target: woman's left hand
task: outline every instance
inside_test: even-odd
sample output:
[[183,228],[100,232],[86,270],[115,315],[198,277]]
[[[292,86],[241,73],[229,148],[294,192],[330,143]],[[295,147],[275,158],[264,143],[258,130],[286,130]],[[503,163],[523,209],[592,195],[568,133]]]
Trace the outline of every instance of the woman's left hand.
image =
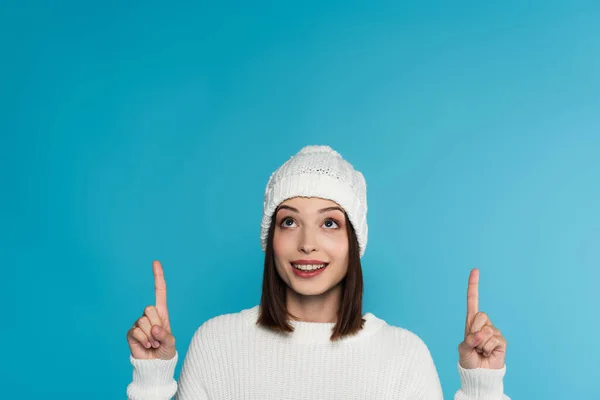
[[479,269],[473,268],[470,274],[467,293],[467,314],[464,341],[458,346],[460,366],[466,369],[482,368],[491,369],[502,369],[505,364],[505,360],[507,344],[506,340],[502,335],[499,329],[493,326],[492,322],[486,314],[478,311],[478,293]]

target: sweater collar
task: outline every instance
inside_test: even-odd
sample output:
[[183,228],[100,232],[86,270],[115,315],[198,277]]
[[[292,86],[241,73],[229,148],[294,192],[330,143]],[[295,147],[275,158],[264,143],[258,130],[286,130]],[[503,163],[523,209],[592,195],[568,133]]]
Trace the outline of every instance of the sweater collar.
[[256,324],[259,313],[260,305],[253,306],[255,307],[240,311],[245,320],[254,326],[269,333],[277,335],[284,340],[292,343],[315,344],[322,344],[329,343],[334,344],[347,343],[360,340],[371,335],[387,323],[371,313],[367,313],[362,316],[365,321],[362,329],[356,334],[351,336],[347,336],[341,340],[332,343],[330,339],[335,323],[317,322],[309,322],[290,320],[290,324],[294,328],[294,332],[282,334],[277,333]]

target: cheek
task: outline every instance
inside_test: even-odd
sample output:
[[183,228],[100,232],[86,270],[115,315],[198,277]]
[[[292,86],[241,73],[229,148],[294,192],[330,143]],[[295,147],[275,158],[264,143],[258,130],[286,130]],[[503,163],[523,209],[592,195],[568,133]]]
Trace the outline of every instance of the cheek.
[[275,231],[273,238],[273,249],[276,257],[277,255],[277,254],[281,252],[281,249],[283,244],[281,239],[281,235],[280,235],[276,232]]
[[333,256],[339,259],[342,259],[347,256],[348,250],[348,240],[345,232],[339,232],[338,234],[325,236],[322,240],[322,248],[328,253]]
[[275,266],[276,270],[278,274],[285,282],[289,284],[289,280],[286,273],[286,261],[290,256],[291,252],[290,248],[291,242],[289,235],[282,234],[275,231],[273,239],[273,247]]
[[274,234],[273,241],[273,248],[274,254],[276,259],[280,257],[283,257],[291,251],[294,247],[294,241],[292,236],[287,232],[280,232],[276,230]]

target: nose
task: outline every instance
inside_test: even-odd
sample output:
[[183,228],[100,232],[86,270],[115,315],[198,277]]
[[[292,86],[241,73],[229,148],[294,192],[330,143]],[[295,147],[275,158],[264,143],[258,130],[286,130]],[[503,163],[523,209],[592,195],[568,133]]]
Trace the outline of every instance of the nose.
[[299,245],[299,251],[304,252],[302,253],[308,254],[314,251],[317,251],[318,249],[314,235],[307,231],[310,231],[305,229],[301,237]]

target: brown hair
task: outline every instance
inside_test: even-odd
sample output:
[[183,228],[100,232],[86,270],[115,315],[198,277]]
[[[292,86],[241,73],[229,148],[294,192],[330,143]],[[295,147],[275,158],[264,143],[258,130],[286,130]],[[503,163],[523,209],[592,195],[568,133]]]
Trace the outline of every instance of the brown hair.
[[[342,294],[340,306],[337,315],[337,321],[334,327],[330,340],[334,341],[356,333],[362,329],[365,321],[362,317],[362,307],[363,279],[358,241],[354,229],[347,216],[345,215],[349,245],[348,252],[348,267],[346,275],[340,283],[342,287]],[[287,286],[276,271],[273,246],[273,240],[276,222],[277,209],[273,214],[268,234],[265,255],[260,313],[256,323],[279,332],[294,332],[293,328],[288,321],[293,316],[286,310],[286,290]]]

